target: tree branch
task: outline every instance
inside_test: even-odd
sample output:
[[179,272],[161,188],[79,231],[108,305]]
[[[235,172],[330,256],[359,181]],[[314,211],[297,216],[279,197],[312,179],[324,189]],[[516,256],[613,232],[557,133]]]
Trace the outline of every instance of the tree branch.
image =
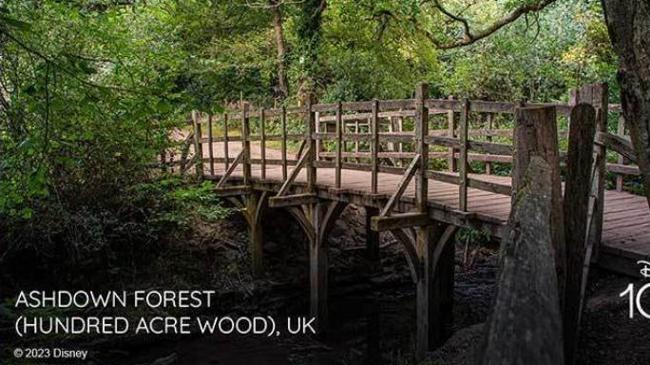
[[515,9],[511,12],[485,28],[477,31],[472,31],[468,19],[452,13],[440,4],[440,0],[432,0],[435,7],[444,15],[453,20],[462,24],[464,31],[463,38],[454,40],[446,43],[442,43],[434,38],[432,34],[421,29],[437,48],[442,49],[450,49],[457,48],[472,44],[491,35],[507,25],[511,24],[522,16],[527,14],[541,11],[549,5],[555,2],[555,0],[544,0],[531,4],[522,5]]

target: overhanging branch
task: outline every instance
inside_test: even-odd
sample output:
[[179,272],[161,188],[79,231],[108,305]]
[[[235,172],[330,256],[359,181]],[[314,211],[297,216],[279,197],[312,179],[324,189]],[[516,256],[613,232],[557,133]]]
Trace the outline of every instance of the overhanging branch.
[[424,33],[438,49],[452,49],[472,44],[491,35],[507,25],[512,23],[524,15],[540,11],[556,1],[554,0],[542,0],[535,3],[522,5],[503,17],[499,19],[487,27],[477,31],[473,31],[469,24],[469,20],[459,15],[454,14],[441,5],[440,0],[432,0],[435,7],[443,14],[454,21],[461,23],[464,30],[463,37],[449,42],[443,43],[435,39],[433,35],[425,31]]

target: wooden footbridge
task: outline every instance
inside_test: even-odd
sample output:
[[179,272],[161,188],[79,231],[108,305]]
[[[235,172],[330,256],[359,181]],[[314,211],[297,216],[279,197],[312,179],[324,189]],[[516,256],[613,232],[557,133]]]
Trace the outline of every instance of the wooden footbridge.
[[[200,177],[214,181],[218,193],[242,209],[250,227],[250,249],[253,271],[257,275],[263,271],[263,216],[271,208],[285,208],[303,229],[309,241],[311,295],[311,311],[323,324],[326,320],[328,275],[327,238],[334,222],[348,203],[363,206],[367,213],[367,253],[370,260],[379,259],[379,232],[389,232],[402,244],[417,290],[417,348],[420,353],[443,340],[450,332],[453,295],[454,256],[453,237],[459,227],[481,230],[498,239],[503,237],[511,207],[512,177],[524,174],[520,165],[525,151],[516,151],[512,140],[527,140],[556,161],[559,166],[565,164],[569,125],[581,122],[580,115],[571,115],[575,105],[586,102],[595,108],[597,131],[593,140],[594,154],[591,179],[584,183],[583,192],[589,196],[589,222],[585,233],[588,255],[592,262],[613,270],[636,274],[636,260],[650,258],[650,212],[646,198],[623,191],[624,181],[631,175],[638,175],[634,153],[625,134],[624,119],[618,118],[618,133],[609,133],[608,120],[620,113],[620,107],[608,104],[606,84],[591,85],[572,92],[570,104],[529,104],[429,98],[427,85],[417,87],[414,99],[321,104],[307,103],[302,107],[251,110],[248,106],[216,116],[193,113],[194,132],[186,141],[192,146],[178,162],[163,154],[164,165],[185,170],[192,164]],[[614,175],[614,189],[608,189],[607,174]],[[532,125],[533,129],[516,129],[523,124]]]

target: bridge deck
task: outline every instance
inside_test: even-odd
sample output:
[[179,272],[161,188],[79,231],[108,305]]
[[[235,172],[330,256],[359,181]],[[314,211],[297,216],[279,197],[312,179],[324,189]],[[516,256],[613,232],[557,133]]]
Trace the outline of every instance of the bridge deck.
[[[623,192],[608,190],[605,194],[605,208],[603,232],[603,242],[599,263],[603,266],[616,271],[634,275],[638,275],[636,260],[650,259],[650,211],[645,197]],[[429,206],[435,218],[457,224],[464,223],[481,228],[487,228],[495,237],[500,237],[504,225],[509,215],[511,200],[510,196],[498,194],[472,188],[468,188],[468,208],[469,214],[458,212],[458,185],[429,179],[428,190]],[[326,198],[343,200],[359,204],[380,206],[395,190],[402,176],[394,174],[379,173],[379,196],[370,197],[371,172],[352,170],[342,170],[342,192],[333,192],[335,172],[333,168],[317,168],[317,183],[318,195]],[[256,186],[272,190],[278,190],[283,181],[281,165],[266,165],[266,179],[261,181],[261,166],[253,164],[252,169],[252,176]],[[412,181],[402,198],[402,202],[397,210],[408,211],[415,198],[414,184]],[[475,178],[486,181],[510,184],[510,177],[490,175],[469,175]],[[229,143],[230,157],[235,156],[241,149],[241,143]],[[223,143],[214,143],[214,158],[223,157]],[[214,163],[215,177],[222,176],[225,170],[223,163]],[[306,184],[306,175],[303,169],[296,179],[296,185]],[[266,148],[267,158],[278,158],[279,151]],[[231,179],[236,180],[243,176],[240,165],[231,175]],[[251,158],[259,158],[259,146],[252,145]],[[210,166],[204,163],[205,175],[209,175]],[[204,145],[204,153],[207,158],[207,149]],[[288,172],[294,167],[288,166]]]

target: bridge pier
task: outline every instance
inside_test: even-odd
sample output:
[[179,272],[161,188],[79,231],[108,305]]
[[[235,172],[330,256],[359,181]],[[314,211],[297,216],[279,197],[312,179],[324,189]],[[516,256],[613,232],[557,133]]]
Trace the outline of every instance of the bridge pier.
[[338,201],[326,201],[320,200],[315,203],[291,207],[287,208],[289,212],[298,222],[307,236],[309,243],[310,289],[310,315],[316,318],[318,330],[322,332],[326,329],[328,318],[328,308],[327,304],[328,294],[328,272],[329,268],[328,257],[328,237],[333,227],[333,224],[340,215],[346,206],[346,204]]
[[371,217],[379,215],[379,208],[371,207],[364,207],[365,213],[365,222],[366,244],[366,257],[370,271],[374,272],[380,269],[381,265],[380,258],[380,232],[371,229]]
[[437,222],[429,225],[403,229],[395,229],[390,231],[404,248],[407,256],[416,288],[416,357],[418,361],[424,359],[426,352],[432,348],[443,343],[450,335],[453,323],[454,254],[453,237],[458,227]]
[[249,228],[249,251],[251,258],[251,269],[253,277],[260,277],[264,271],[263,262],[263,230],[261,221],[261,217],[268,204],[267,192],[262,192],[250,191],[240,197],[228,197],[228,200],[234,205],[241,210]]
[[251,257],[251,263],[252,273],[254,277],[258,277],[262,275],[263,271],[263,231],[260,218],[267,202],[265,191],[264,193],[251,193],[244,197],[245,204],[246,216],[248,217],[249,229],[249,250]]

